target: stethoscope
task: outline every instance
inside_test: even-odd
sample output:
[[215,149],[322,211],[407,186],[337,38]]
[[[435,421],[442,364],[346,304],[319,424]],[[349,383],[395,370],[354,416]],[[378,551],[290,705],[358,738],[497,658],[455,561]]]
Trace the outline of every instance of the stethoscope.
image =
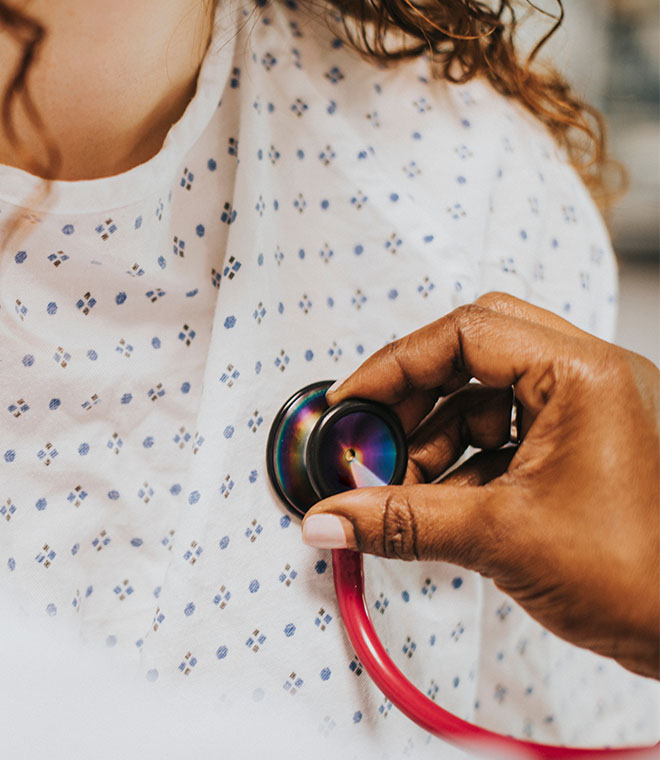
[[[361,399],[347,399],[330,408],[324,398],[331,381],[323,381],[306,386],[291,396],[278,411],[270,430],[267,446],[267,467],[270,481],[285,506],[300,518],[320,499],[358,487],[401,483],[407,466],[406,436],[396,415],[387,406]],[[650,747],[632,747],[619,749],[579,748],[541,744],[517,739],[476,726],[449,713],[417,689],[394,664],[375,632],[365,602],[362,554],[347,550],[332,550],[334,584],[341,616],[349,639],[364,668],[379,689],[399,710],[429,733],[467,749],[500,753],[502,757],[525,755],[538,758],[617,757],[655,757],[660,743]]]

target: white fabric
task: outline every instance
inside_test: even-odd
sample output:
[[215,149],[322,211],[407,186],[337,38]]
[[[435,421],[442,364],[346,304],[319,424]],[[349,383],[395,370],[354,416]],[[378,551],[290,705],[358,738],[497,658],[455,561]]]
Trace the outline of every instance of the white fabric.
[[[303,546],[298,528],[269,487],[264,463],[267,432],[277,408],[296,389],[315,380],[344,376],[381,345],[492,289],[502,289],[563,314],[582,327],[611,339],[616,305],[615,267],[607,235],[589,196],[536,120],[477,80],[461,87],[434,80],[425,59],[378,69],[341,44],[328,24],[290,2],[259,10],[222,8],[193,100],[155,158],[122,175],[93,181],[53,183],[44,201],[37,181],[16,169],[0,168],[0,220],[23,220],[0,258],[0,550],[6,590],[46,632],[59,625],[116,648],[153,687],[214,696],[219,703],[246,695],[267,705],[303,704],[319,736],[366,737],[376,753],[439,756],[443,749],[390,707],[355,662],[334,602],[329,555]],[[550,636],[488,582],[452,565],[367,560],[369,607],[393,657],[420,688],[462,717],[535,740],[629,744],[655,738],[656,686]]]

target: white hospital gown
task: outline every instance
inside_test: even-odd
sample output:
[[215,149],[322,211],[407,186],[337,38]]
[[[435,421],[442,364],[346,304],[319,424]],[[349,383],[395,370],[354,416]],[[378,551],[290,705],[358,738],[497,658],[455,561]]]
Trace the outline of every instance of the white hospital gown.
[[[0,167],[0,221],[23,220],[0,260],[0,553],[3,585],[22,608],[48,628],[65,625],[122,653],[155,689],[216,690],[219,701],[241,693],[266,704],[305,703],[320,735],[368,736],[375,750],[415,756],[443,749],[397,712],[362,671],[344,634],[334,597],[329,554],[302,545],[298,521],[282,507],[268,483],[264,459],[268,428],[279,406],[296,389],[313,381],[344,376],[381,345],[492,289],[501,289],[551,309],[604,338],[612,338],[616,301],[615,265],[606,232],[586,191],[536,120],[477,80],[459,87],[434,79],[425,58],[384,68],[366,63],[327,25],[290,1],[255,11],[222,6],[194,98],[155,158],[121,175],[92,181],[52,183],[47,200],[39,198],[39,181],[16,169]],[[405,563],[368,558],[366,563],[369,609],[395,661],[426,694],[463,717],[534,740],[591,743],[632,743],[654,738],[654,685],[546,633],[488,581],[447,563]]]

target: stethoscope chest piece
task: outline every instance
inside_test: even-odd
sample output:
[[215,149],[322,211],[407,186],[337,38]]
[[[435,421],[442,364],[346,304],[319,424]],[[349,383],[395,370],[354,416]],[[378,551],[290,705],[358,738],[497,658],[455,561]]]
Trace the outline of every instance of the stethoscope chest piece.
[[400,483],[405,473],[407,458],[406,438],[398,418],[386,407],[378,403],[359,399],[349,399],[329,408],[324,396],[332,382],[324,381],[307,386],[292,395],[278,411],[270,430],[267,447],[267,466],[271,483],[286,506],[297,515],[302,516],[320,499],[358,487]]

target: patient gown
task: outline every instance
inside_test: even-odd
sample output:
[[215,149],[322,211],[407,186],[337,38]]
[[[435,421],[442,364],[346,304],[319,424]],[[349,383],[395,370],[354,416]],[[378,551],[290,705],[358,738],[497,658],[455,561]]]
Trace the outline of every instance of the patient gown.
[[[505,291],[557,312],[581,327],[611,340],[616,312],[616,265],[603,223],[578,177],[535,118],[478,79],[459,86],[436,78],[426,57],[382,67],[366,62],[343,41],[337,18],[291,0],[258,7],[222,3],[193,99],[154,158],[118,176],[79,182],[52,182],[45,196],[39,180],[14,168],[0,167],[0,223],[19,223],[0,257],[0,575],[5,591],[45,632],[61,626],[115,650],[151,687],[190,695],[205,688],[221,701],[241,697],[268,705],[304,704],[320,743],[333,735],[368,737],[371,747],[390,756],[442,756],[442,745],[405,719],[372,684],[346,638],[334,597],[329,553],[302,545],[299,520],[282,506],[268,482],[264,454],[269,426],[284,399],[308,382],[343,377],[380,346],[491,290]],[[654,685],[605,660],[556,640],[488,581],[451,564],[366,560],[368,606],[378,631],[397,664],[430,698],[466,719],[537,741],[622,744],[654,739],[657,703]]]

